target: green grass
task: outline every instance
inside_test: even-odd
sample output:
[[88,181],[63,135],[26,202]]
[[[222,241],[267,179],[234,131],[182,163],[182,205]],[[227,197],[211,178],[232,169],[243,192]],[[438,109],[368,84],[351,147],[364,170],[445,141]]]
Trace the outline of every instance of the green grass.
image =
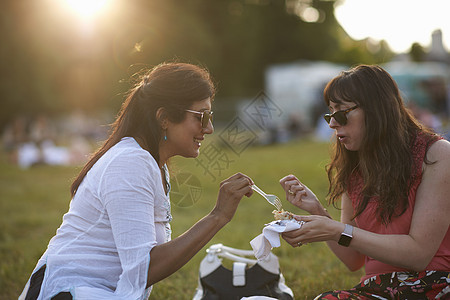
[[[0,299],[17,299],[38,259],[45,249],[49,240],[55,233],[69,204],[69,187],[72,179],[78,172],[79,168],[41,166],[25,170],[7,164],[3,158],[0,164]],[[239,155],[229,151],[224,152],[233,161],[221,171],[220,176],[215,180],[196,165],[196,160],[177,158],[172,162],[173,174],[192,173],[201,182],[201,198],[191,206],[184,207],[173,205],[172,212],[174,218],[172,222],[173,238],[179,235],[212,209],[214,205],[220,181],[238,171],[249,175],[263,190],[277,195],[283,200],[284,208],[298,214],[304,213],[288,203],[283,197],[283,192],[278,182],[280,178],[290,173],[294,174],[313,190],[320,199],[324,199],[328,186],[324,168],[328,160],[328,144],[304,140],[281,145],[248,148]],[[362,271],[351,273],[345,267],[331,252],[324,243],[309,244],[300,248],[293,248],[283,241],[281,247],[272,250],[279,257],[281,269],[288,285],[293,291],[296,299],[311,299],[324,290],[348,288],[354,285],[359,281]],[[249,198],[244,197],[233,220],[215,236],[209,244],[220,243],[236,248],[250,249],[249,241],[260,234],[264,224],[272,220],[272,207],[256,194]],[[197,285],[199,264],[205,253],[205,248],[176,273],[155,285],[150,299],[191,299]],[[339,217],[339,210],[327,207],[335,219]]]

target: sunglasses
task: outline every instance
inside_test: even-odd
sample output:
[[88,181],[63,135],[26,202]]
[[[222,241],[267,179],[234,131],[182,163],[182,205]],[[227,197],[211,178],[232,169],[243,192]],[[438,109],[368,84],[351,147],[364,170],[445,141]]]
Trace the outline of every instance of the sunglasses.
[[184,111],[188,112],[201,115],[200,121],[202,126],[202,128],[206,128],[208,125],[210,120],[212,124],[213,118],[213,111],[206,110],[204,111],[200,111],[186,110]]
[[346,125],[348,120],[346,114],[352,111],[357,108],[358,108],[357,104],[356,106],[350,108],[346,110],[341,110],[337,111],[332,114],[326,114],[323,116],[326,122],[329,124],[331,120],[331,118],[333,118],[342,126]]

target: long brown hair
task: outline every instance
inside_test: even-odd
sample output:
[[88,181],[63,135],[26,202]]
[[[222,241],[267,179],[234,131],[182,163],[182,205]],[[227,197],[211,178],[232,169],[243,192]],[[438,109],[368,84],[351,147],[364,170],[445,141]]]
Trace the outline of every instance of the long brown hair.
[[381,67],[373,65],[360,65],[347,71],[342,72],[328,83],[324,91],[324,99],[328,106],[330,103],[355,102],[365,113],[365,133],[361,147],[358,151],[349,151],[336,139],[330,164],[326,167],[330,185],[328,193],[328,201],[335,204],[347,190],[350,176],[355,172],[359,172],[363,179],[362,199],[355,211],[354,217],[358,216],[366,207],[371,197],[378,196],[378,208],[377,215],[382,223],[386,224],[395,216],[401,215],[407,209],[409,188],[412,183],[413,157],[411,150],[411,145],[419,131],[426,132],[432,141],[435,136],[430,130],[422,127],[409,110],[405,107],[397,85],[391,76]]
[[183,121],[185,117],[185,109],[189,109],[194,102],[209,98],[213,100],[215,93],[215,88],[209,73],[206,69],[191,64],[181,63],[163,63],[153,68],[142,77],[139,83],[130,90],[112,127],[110,136],[85,165],[71,186],[71,195],[74,196],[79,186],[87,173],[100,158],[104,154],[124,137],[134,137],[143,142],[143,146],[159,163],[159,145],[162,135],[162,129],[159,121],[156,117],[156,113],[159,108],[163,108],[164,115],[172,122],[178,123]]

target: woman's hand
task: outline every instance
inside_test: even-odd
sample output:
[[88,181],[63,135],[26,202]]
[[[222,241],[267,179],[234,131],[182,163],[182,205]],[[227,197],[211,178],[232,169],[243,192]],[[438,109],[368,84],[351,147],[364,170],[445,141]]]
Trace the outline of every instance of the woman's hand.
[[314,215],[310,216],[297,216],[297,215],[293,217],[299,221],[305,221],[301,228],[287,232],[282,233],[283,239],[293,247],[297,247],[311,242],[332,241],[338,241],[341,233],[344,229],[345,225],[337,221],[332,220],[327,217]]
[[300,182],[300,180],[293,175],[289,175],[284,177],[279,181],[286,194],[286,198],[290,203],[299,208],[306,211],[311,214],[318,215],[322,215],[329,216],[328,214],[319,201],[314,193],[306,186]]
[[251,186],[253,182],[250,177],[241,173],[237,173],[221,182],[218,196],[217,201],[215,207],[211,213],[217,215],[222,220],[226,223],[230,221],[233,217],[240,201],[244,195],[250,197],[253,193]]
[[155,246],[151,251],[150,257],[151,257],[148,274],[147,283],[147,287],[165,278],[180,268],[185,264],[208,243],[221,228],[232,219],[239,203],[243,196],[251,196],[253,192],[251,188],[253,182],[248,176],[238,173],[221,182],[216,204],[213,210],[206,216],[193,225],[189,230],[171,241]]

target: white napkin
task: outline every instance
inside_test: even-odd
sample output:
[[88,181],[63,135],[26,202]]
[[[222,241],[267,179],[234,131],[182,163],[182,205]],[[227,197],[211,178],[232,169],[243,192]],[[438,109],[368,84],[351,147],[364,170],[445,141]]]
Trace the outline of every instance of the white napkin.
[[277,247],[281,246],[279,234],[283,232],[286,232],[301,228],[301,226],[306,222],[293,219],[291,220],[284,220],[274,221],[264,226],[262,233],[249,242],[253,249],[255,257],[259,260],[266,258],[269,254],[273,247]]

